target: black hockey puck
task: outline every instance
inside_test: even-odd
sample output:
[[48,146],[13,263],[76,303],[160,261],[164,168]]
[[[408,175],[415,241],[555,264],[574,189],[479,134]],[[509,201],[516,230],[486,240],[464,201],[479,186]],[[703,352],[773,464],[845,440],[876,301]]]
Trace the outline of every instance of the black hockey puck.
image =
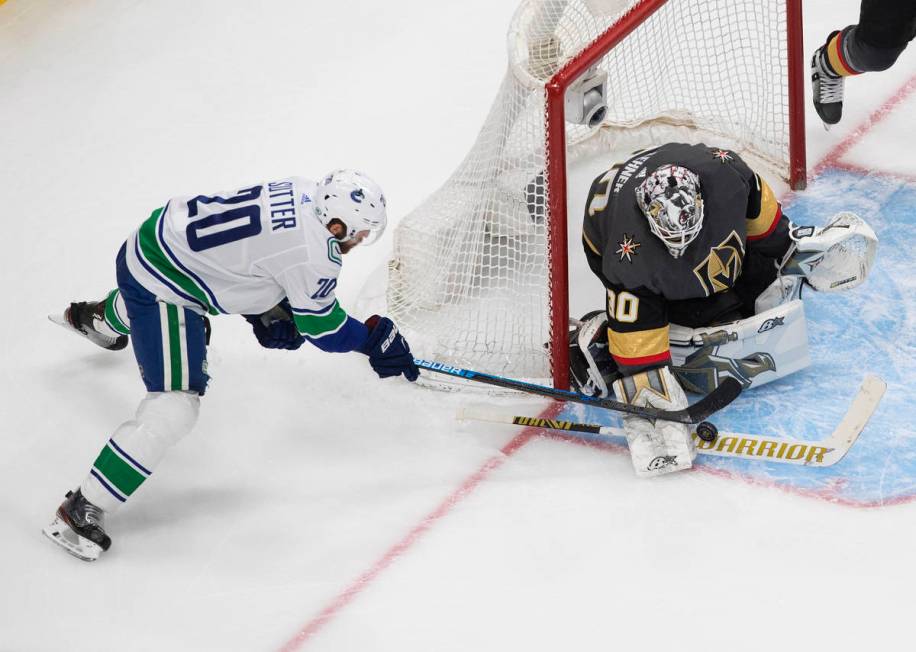
[[709,422],[705,421],[697,425],[696,430],[697,436],[702,440],[709,443],[716,441],[718,435],[718,431],[715,425]]

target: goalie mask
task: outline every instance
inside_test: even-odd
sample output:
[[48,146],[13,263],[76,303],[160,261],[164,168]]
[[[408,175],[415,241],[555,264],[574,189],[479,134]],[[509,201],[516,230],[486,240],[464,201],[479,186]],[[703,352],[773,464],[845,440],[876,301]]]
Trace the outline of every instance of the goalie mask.
[[316,191],[315,210],[326,227],[332,220],[337,219],[346,225],[346,233],[340,240],[345,242],[355,239],[360,232],[368,232],[360,242],[366,245],[373,244],[381,237],[387,225],[386,202],[381,189],[372,179],[358,171],[341,169],[330,173],[320,182]]
[[658,168],[646,177],[636,190],[636,197],[639,207],[649,222],[650,229],[666,246],[673,257],[678,258],[701,231],[703,223],[703,203],[698,175],[682,166],[668,164]]

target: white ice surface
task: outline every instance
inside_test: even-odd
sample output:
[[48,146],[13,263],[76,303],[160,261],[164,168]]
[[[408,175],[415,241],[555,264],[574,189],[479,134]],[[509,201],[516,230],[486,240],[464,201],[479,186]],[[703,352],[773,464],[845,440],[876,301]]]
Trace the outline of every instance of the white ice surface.
[[[6,303],[0,323],[0,650],[277,650],[327,609],[329,617],[300,647],[312,650],[775,650],[907,649],[916,581],[916,504],[869,510],[842,507],[706,474],[681,474],[650,482],[636,480],[625,454],[538,438],[507,457],[498,451],[518,433],[503,427],[458,428],[451,416],[462,397],[418,390],[398,381],[378,382],[361,356],[260,350],[242,319],[218,318],[210,352],[211,383],[196,432],[176,447],[110,526],[114,547],[96,564],[79,563],[40,535],[66,489],[78,485],[113,428],[131,415],[143,392],[131,355],[104,353],[49,323],[44,316],[76,299],[98,298],[114,284],[114,254],[127,233],[166,198],[290,174],[317,175],[340,166],[362,167],[384,186],[394,222],[445,180],[471,145],[505,69],[504,35],[515,0],[356,2],[76,1],[10,0],[0,7],[0,281]],[[852,80],[845,121],[827,134],[808,110],[810,167],[914,74],[916,55],[911,49],[891,72]],[[857,1],[811,0],[805,3],[807,54],[833,29],[856,21]],[[388,254],[391,230],[379,245],[348,256],[338,292],[349,307]],[[890,168],[914,174],[912,102],[884,125],[897,142]],[[886,143],[856,146],[856,164],[888,167]],[[477,483],[474,474],[487,463],[493,468]]]

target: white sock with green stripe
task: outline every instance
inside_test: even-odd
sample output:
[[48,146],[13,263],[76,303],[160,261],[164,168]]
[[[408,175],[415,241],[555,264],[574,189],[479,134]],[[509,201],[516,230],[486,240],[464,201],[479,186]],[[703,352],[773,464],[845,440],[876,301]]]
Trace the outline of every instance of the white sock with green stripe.
[[191,431],[196,421],[199,408],[199,396],[191,392],[151,392],[139,405],[135,418],[122,424],[115,432],[97,457],[89,474],[81,486],[82,493],[90,502],[108,512],[115,510],[129,498],[151,474],[170,447]]
[[114,289],[107,296],[104,301],[104,319],[101,320],[97,318],[93,318],[93,328],[98,332],[104,335],[116,338],[122,335],[130,335],[130,323],[127,313],[126,307],[118,289]]

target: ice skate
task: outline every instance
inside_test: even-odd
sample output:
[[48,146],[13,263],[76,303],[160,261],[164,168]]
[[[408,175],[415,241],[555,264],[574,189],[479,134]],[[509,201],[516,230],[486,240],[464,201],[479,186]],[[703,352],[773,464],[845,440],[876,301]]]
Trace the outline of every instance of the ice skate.
[[104,530],[104,511],[91,503],[82,496],[81,492],[78,488],[75,492],[67,492],[66,498],[57,510],[54,520],[43,529],[44,534],[71,554],[85,561],[95,561],[101,553],[110,547],[111,540]]
[[49,320],[73,332],[86,338],[95,344],[105,349],[114,351],[123,349],[127,346],[129,337],[125,335],[114,337],[99,332],[95,326],[95,322],[104,322],[104,302],[74,302],[61,314],[49,315]]
[[[811,66],[811,75],[814,106],[826,129],[839,122],[842,116],[845,78],[834,72],[826,58],[826,45],[820,47],[813,55]],[[834,35],[828,36],[828,43]]]

